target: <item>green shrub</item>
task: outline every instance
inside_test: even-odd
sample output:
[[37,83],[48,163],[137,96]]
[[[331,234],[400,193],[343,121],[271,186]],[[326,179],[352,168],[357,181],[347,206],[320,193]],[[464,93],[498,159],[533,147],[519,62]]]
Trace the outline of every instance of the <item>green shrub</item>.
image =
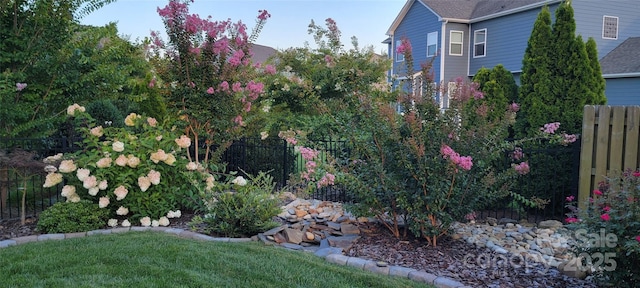
[[593,196],[589,198],[585,211],[580,211],[575,207],[574,196],[567,197],[568,207],[570,212],[565,220],[573,230],[576,241],[572,242],[572,252],[583,259],[581,265],[575,268],[584,271],[590,268],[595,268],[595,277],[603,286],[622,287],[635,287],[640,280],[640,204],[640,172],[628,170],[618,176],[613,176],[606,181],[601,183],[597,189],[593,191]]
[[81,232],[95,230],[104,227],[109,217],[109,210],[105,209],[100,209],[98,205],[87,200],[83,200],[75,203],[71,202],[58,202],[41,213],[36,228],[43,233],[64,233]]
[[120,127],[123,127],[124,122],[124,118],[123,114],[114,104],[111,100],[106,99],[102,99],[89,103],[86,107],[86,112],[92,116],[100,125]]
[[200,220],[207,225],[207,230],[211,233],[219,234],[230,237],[249,236],[268,230],[279,225],[272,219],[280,213],[279,203],[279,199],[272,194],[275,189],[275,184],[272,177],[262,171],[256,176],[251,178],[247,181],[241,175],[226,183],[218,183],[208,192],[203,192],[202,196],[206,204],[206,215]]

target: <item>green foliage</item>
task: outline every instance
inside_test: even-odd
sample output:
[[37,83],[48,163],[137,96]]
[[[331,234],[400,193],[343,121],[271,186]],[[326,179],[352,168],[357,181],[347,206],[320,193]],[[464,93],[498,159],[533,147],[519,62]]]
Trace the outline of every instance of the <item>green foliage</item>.
[[103,228],[106,224],[109,217],[109,211],[104,209],[100,209],[97,204],[87,200],[83,200],[75,203],[71,202],[59,202],[48,208],[40,214],[37,225],[37,229],[43,233],[68,233],[89,231]]
[[[354,212],[376,216],[396,237],[405,236],[407,227],[416,237],[423,237],[432,245],[436,245],[439,238],[447,234],[451,224],[470,212],[484,208],[498,200],[507,197],[514,199],[519,207],[530,208],[543,208],[547,201],[534,197],[525,197],[515,189],[516,180],[522,175],[529,173],[528,163],[520,158],[514,158],[513,163],[504,164],[504,156],[525,143],[552,140],[557,144],[565,137],[554,133],[557,126],[547,127],[545,134],[540,131],[535,136],[512,142],[505,141],[506,132],[515,123],[516,111],[506,105],[503,89],[490,89],[491,85],[497,85],[499,77],[492,77],[488,71],[481,71],[478,78],[489,79],[483,88],[502,96],[501,104],[491,104],[503,114],[492,119],[484,110],[465,108],[486,105],[492,99],[484,99],[476,83],[467,83],[459,79],[454,90],[448,90],[451,101],[449,109],[441,111],[433,99],[421,95],[429,95],[438,88],[425,84],[425,91],[411,90],[412,85],[399,85],[410,89],[401,93],[398,101],[404,112],[400,114],[385,100],[372,97],[361,99],[357,106],[349,109],[359,112],[345,125],[350,134],[350,142],[354,147],[351,161],[339,169],[346,179],[342,180],[355,195]],[[424,64],[420,74],[422,79],[407,79],[407,83],[432,83],[430,64]],[[405,39],[402,44],[406,60],[411,58],[411,44]],[[407,75],[415,75],[409,66]],[[406,227],[403,233],[401,226],[402,221]]]
[[275,191],[275,184],[272,177],[261,171],[257,176],[251,177],[247,180],[239,176],[230,181],[231,177],[224,183],[218,183],[210,189],[201,189],[201,196],[206,206],[204,218],[199,219],[206,224],[209,231],[216,234],[232,237],[245,236],[251,236],[279,225],[272,219],[280,213],[279,199],[273,195]]
[[[573,10],[570,1],[563,1],[556,10],[555,21],[550,29],[550,14],[546,6],[542,9],[534,26],[523,61],[520,100],[523,111],[517,129],[517,134],[521,137],[535,134],[538,127],[545,123],[560,122],[568,133],[579,133],[582,128],[582,114],[585,105],[603,103],[604,97],[604,88],[598,66],[592,62],[598,57],[589,56],[582,38],[575,34],[576,27]],[[592,49],[596,46],[594,41]],[[594,68],[598,69],[595,73]]]
[[640,280],[640,220],[640,206],[638,202],[640,198],[640,171],[627,170],[622,173],[613,174],[594,191],[583,211],[577,209],[575,198],[571,196],[567,198],[569,212],[565,220],[574,231],[576,240],[571,247],[576,256],[583,258],[582,264],[574,268],[584,271],[591,267],[595,268],[595,277],[602,286],[634,287]]
[[[0,80],[0,106],[11,109],[0,109],[0,135],[9,136],[40,137],[50,135],[56,131],[58,124],[64,120],[60,112],[71,103],[86,103],[99,99],[117,99],[116,93],[121,93],[120,97],[125,98],[131,97],[131,82],[149,70],[141,45],[134,45],[119,37],[114,23],[101,27],[85,27],[77,24],[77,18],[113,1],[75,0],[52,1],[48,0],[25,1],[21,0],[4,1],[0,11],[0,38],[4,40],[0,44],[0,70],[4,79]],[[29,85],[16,93],[16,83],[25,83]]]
[[465,105],[464,109],[469,110],[466,114],[471,116],[481,114],[481,117],[474,117],[468,120],[464,125],[484,125],[478,121],[486,118],[489,122],[501,120],[505,115],[505,110],[509,104],[515,102],[518,89],[512,74],[500,64],[491,69],[482,68],[473,76],[473,81],[478,84],[479,88],[483,95],[482,99],[475,99],[478,101],[470,101]]
[[522,138],[537,133],[536,129],[545,123],[552,122],[548,114],[557,115],[559,107],[553,105],[554,101],[551,89],[551,78],[552,74],[550,61],[552,28],[551,25],[551,14],[548,7],[544,5],[535,22],[533,30],[529,39],[523,60],[522,73],[520,79],[520,85],[518,101],[522,112],[518,114],[515,128],[517,137]]
[[395,101],[395,94],[389,93],[385,75],[390,64],[388,59],[375,54],[371,47],[359,49],[354,38],[353,48],[346,50],[340,40],[340,32],[335,21],[329,18],[326,22],[326,28],[311,22],[309,32],[313,37],[318,48],[292,48],[279,52],[276,56],[278,73],[265,78],[266,92],[265,98],[269,98],[272,109],[265,117],[266,127],[269,131],[276,132],[291,129],[303,130],[324,137],[330,134],[345,134],[340,121],[336,122],[334,118],[349,119],[354,111],[344,109],[354,105],[344,106],[343,102],[355,103],[364,95],[375,97],[385,97],[390,101]]
[[112,101],[107,99],[99,100],[89,103],[86,107],[86,112],[91,115],[96,121],[96,122],[106,126],[123,127],[124,125],[124,117],[121,111],[114,105]]
[[592,73],[591,78],[588,82],[593,85],[589,92],[593,94],[592,98],[588,99],[587,102],[596,105],[605,105],[607,100],[605,94],[605,90],[606,82],[602,76],[601,65],[600,67],[596,41],[590,36],[585,45],[586,52],[587,52]]

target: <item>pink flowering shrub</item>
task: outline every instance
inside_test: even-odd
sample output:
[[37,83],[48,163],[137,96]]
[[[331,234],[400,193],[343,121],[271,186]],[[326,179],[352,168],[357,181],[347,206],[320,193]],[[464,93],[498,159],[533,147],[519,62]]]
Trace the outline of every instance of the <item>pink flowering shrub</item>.
[[[505,136],[510,126],[514,124],[517,104],[499,106],[501,117],[489,117],[498,112],[487,113],[491,107],[483,105],[485,96],[476,83],[465,81],[461,76],[448,90],[450,108],[442,111],[434,99],[423,95],[433,95],[439,88],[429,84],[417,88],[414,83],[433,83],[432,62],[421,65],[421,79],[410,78],[397,84],[399,92],[396,100],[402,113],[398,113],[395,107],[389,105],[387,99],[355,94],[358,101],[344,104],[351,111],[358,111],[348,120],[344,120],[350,141],[354,146],[352,158],[356,161],[349,161],[338,168],[349,191],[354,191],[355,196],[354,213],[376,217],[398,238],[404,237],[409,230],[417,237],[423,238],[432,245],[437,245],[438,239],[447,234],[452,222],[470,218],[471,213],[479,210],[499,199],[511,196],[528,207],[537,208],[544,206],[544,200],[522,197],[513,190],[515,180],[531,170],[521,149],[516,149],[526,142],[551,137],[541,133],[538,137],[514,142],[505,141]],[[404,53],[406,63],[412,63],[411,46],[407,39],[403,39],[398,52]],[[514,168],[506,168],[500,164],[509,152],[515,160]],[[416,75],[409,64],[405,75]]]
[[302,145],[304,143],[311,142],[306,139],[306,132],[289,130],[279,132],[279,137],[283,139],[289,144],[296,145],[295,149],[299,154],[305,166],[296,175],[292,175],[289,179],[289,184],[292,188],[297,189],[296,193],[303,196],[307,196],[324,187],[332,186],[336,184],[336,171],[332,160],[325,153],[313,148]]
[[573,195],[566,198],[568,212],[565,221],[574,232],[576,241],[572,242],[572,252],[577,256],[584,257],[583,265],[576,268],[583,271],[594,268],[596,279],[603,284],[612,285],[620,287],[633,287],[640,281],[640,202],[640,171],[627,170],[622,173],[611,175],[606,181],[599,184],[587,200],[584,211],[577,208],[578,201]]
[[[259,10],[255,27],[250,31],[244,23],[227,20],[214,21],[211,17],[203,18],[189,11],[189,3],[193,1],[171,0],[166,6],[157,10],[164,23],[168,37],[167,42],[160,38],[157,32],[152,33],[152,42],[149,48],[150,59],[158,75],[154,85],[163,91],[168,101],[168,108],[180,116],[187,136],[193,139],[196,150],[193,156],[195,162],[217,161],[233,140],[243,136],[244,129],[250,125],[249,120],[260,104],[259,99],[264,92],[264,85],[257,80],[261,75],[276,73],[271,65],[265,70],[259,65],[252,63],[252,43],[257,37],[270,15],[266,10]],[[208,148],[202,152],[197,150],[202,146]],[[210,147],[218,147],[214,152]]]

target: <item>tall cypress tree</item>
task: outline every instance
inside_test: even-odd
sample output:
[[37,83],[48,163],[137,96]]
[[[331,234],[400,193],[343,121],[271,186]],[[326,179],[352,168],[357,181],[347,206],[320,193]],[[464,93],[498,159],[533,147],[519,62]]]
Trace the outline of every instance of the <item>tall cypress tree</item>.
[[590,92],[589,82],[591,73],[591,68],[583,40],[581,36],[575,37],[576,26],[573,9],[569,1],[562,2],[556,11],[556,19],[552,29],[550,60],[553,86],[552,87],[552,94],[555,101],[554,106],[561,108],[555,113],[549,115],[548,122],[560,122],[564,130],[570,133],[580,133],[582,128],[582,117],[584,105],[589,104]]
[[582,130],[583,110],[585,105],[590,104],[591,93],[589,81],[592,75],[591,68],[583,40],[581,36],[576,36],[571,44],[568,51],[566,66],[558,66],[556,70],[561,73],[553,78],[564,86],[556,86],[554,92],[557,100],[557,104],[561,109],[561,114],[559,120],[563,128],[567,133],[580,134]]
[[593,38],[589,37],[589,38],[586,44],[586,51],[589,59],[589,63],[591,67],[591,79],[587,83],[591,85],[592,98],[588,100],[588,104],[602,105],[606,104],[607,100],[605,94],[605,89],[606,83],[602,75],[601,67],[599,63],[599,60],[597,48],[597,44]]
[[551,24],[551,15],[548,7],[544,6],[536,19],[523,59],[522,73],[520,79],[520,86],[517,100],[522,108],[518,114],[515,129],[517,137],[524,137],[533,133],[547,121],[548,114],[558,114],[556,110],[560,110],[554,105],[553,96],[551,90],[550,52],[552,31]]

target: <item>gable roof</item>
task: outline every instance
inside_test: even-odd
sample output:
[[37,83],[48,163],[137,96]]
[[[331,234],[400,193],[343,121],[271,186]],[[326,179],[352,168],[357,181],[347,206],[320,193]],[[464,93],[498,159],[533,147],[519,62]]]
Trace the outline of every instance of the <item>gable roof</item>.
[[600,60],[601,69],[603,75],[608,74],[619,74],[640,73],[640,37],[630,37],[610,52]]
[[446,21],[462,23],[470,23],[519,12],[561,1],[562,0],[407,0],[407,1],[387,32],[387,35],[393,35],[393,33],[413,4],[417,1],[423,5],[438,17],[438,21]]
[[251,44],[251,52],[254,54],[251,56],[251,60],[255,63],[263,63],[270,57],[276,54],[277,50],[271,47],[257,44],[253,43],[255,44]]

